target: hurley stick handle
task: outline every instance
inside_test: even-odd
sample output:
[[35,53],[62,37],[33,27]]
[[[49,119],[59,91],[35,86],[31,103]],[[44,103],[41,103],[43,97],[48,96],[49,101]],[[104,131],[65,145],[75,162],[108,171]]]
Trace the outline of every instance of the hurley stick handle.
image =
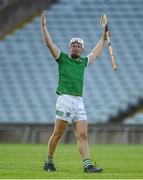
[[106,33],[108,45],[110,57],[111,57],[112,67],[114,71],[117,70],[118,67],[117,66],[114,54],[113,55],[113,50],[112,45],[110,40],[109,31],[106,32]]

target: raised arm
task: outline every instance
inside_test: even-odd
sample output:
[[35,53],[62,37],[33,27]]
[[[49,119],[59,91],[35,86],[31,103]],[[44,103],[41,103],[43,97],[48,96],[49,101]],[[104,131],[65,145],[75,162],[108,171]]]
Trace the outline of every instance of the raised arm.
[[100,40],[97,44],[93,49],[91,52],[88,56],[89,60],[89,64],[93,62],[101,53],[105,43],[106,39],[106,32],[104,31],[102,36]]
[[44,40],[46,45],[50,51],[52,55],[54,58],[55,59],[57,59],[59,57],[60,51],[56,45],[54,44],[50,35],[47,30],[46,25],[46,17],[47,11],[43,11],[41,18],[41,27],[43,35]]

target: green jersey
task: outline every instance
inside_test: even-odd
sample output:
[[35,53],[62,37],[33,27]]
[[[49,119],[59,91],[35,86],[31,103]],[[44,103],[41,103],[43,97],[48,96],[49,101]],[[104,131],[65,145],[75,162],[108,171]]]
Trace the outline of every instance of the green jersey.
[[86,58],[81,57],[76,59],[71,58],[69,55],[62,52],[61,51],[59,58],[55,60],[58,62],[59,78],[59,80],[57,90],[57,94],[67,94],[77,96],[82,96],[83,86],[84,71],[86,66],[87,66],[88,60],[87,56]]

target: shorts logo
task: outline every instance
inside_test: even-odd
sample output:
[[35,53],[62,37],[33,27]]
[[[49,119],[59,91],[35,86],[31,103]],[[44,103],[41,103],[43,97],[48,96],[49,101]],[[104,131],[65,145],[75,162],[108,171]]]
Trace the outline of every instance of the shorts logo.
[[70,113],[68,111],[66,114],[66,117],[70,117]]
[[64,113],[61,111],[56,110],[56,115],[63,116]]

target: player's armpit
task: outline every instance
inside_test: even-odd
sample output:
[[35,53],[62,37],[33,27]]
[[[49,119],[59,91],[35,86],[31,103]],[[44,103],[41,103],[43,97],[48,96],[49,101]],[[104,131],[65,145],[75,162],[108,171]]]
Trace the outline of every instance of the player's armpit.
[[46,42],[46,44],[54,59],[58,59],[59,55],[60,55],[60,51],[54,43],[51,43],[47,44]]
[[88,57],[88,61],[87,66],[93,62],[96,58],[97,57],[95,53],[94,55],[92,52],[86,57]]
[[59,51],[59,55],[58,55],[56,59],[55,57],[55,61],[60,62],[62,58],[61,55],[62,57],[62,53],[63,52]]

